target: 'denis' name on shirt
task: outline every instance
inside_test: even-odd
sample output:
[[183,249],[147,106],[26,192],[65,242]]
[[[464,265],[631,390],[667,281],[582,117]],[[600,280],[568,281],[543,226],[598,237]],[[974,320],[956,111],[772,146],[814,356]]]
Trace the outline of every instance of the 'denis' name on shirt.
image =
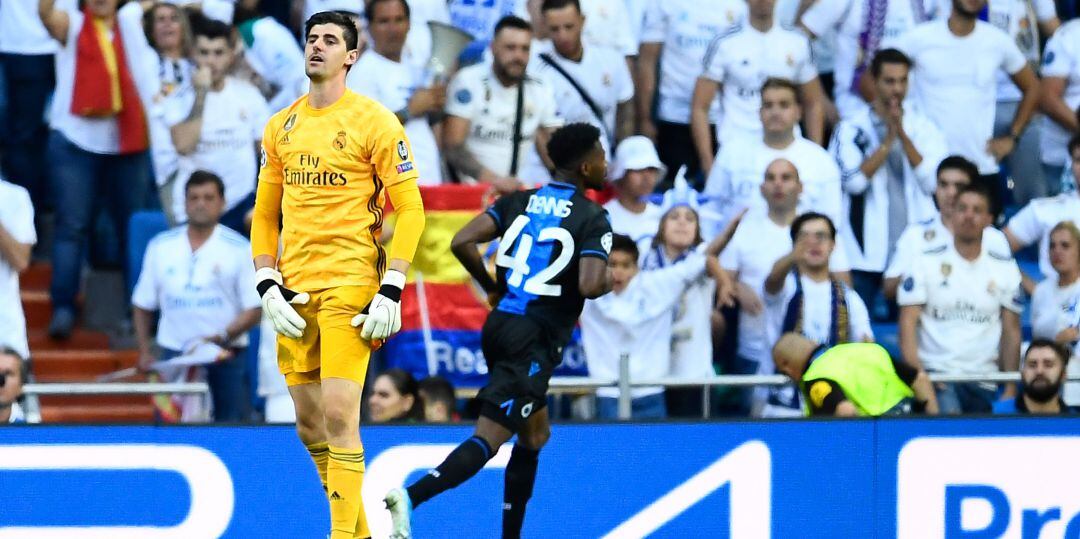
[[543,214],[554,215],[561,218],[564,218],[570,215],[573,203],[569,200],[564,200],[546,196],[539,196],[534,194],[530,196],[529,202],[525,213],[536,214]]
[[[287,168],[283,168],[284,185],[291,185],[337,186],[343,186],[347,184],[347,179],[344,173],[339,172],[311,170],[299,170]],[[303,168],[317,168],[321,159],[316,156],[305,154],[299,155],[299,166]]]

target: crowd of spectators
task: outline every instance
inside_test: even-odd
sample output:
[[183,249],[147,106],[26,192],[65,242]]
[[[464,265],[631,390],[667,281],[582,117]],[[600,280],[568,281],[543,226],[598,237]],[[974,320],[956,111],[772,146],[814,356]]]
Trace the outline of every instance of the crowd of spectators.
[[[1056,399],[1028,387],[1042,371],[1080,374],[1073,349],[1080,336],[1080,118],[1080,21],[1062,21],[1050,0],[293,0],[291,18],[269,16],[257,0],[152,1],[148,0],[15,0],[0,2],[0,120],[5,128],[0,186],[0,344],[9,347],[0,357],[29,358],[17,281],[43,231],[49,230],[48,248],[33,253],[52,264],[50,337],[66,340],[79,323],[78,301],[87,260],[126,249],[133,212],[160,209],[172,228],[151,240],[140,272],[124,276],[134,291],[128,306],[143,368],[167,380],[206,379],[214,395],[211,409],[188,408],[182,415],[232,421],[251,418],[244,362],[248,333],[260,320],[247,243],[264,124],[270,114],[305,94],[302,19],[329,8],[350,13],[361,30],[363,52],[347,78],[347,86],[384,104],[404,124],[417,158],[421,184],[486,184],[499,195],[551,180],[546,140],[564,122],[591,122],[602,132],[612,189],[595,195],[607,208],[615,233],[610,262],[615,291],[585,305],[581,335],[590,374],[616,376],[620,357],[629,356],[632,378],[774,373],[772,346],[787,331],[824,345],[880,339],[874,324],[898,323],[896,353],[909,365],[935,373],[981,374],[1024,369],[1024,384],[935,384],[942,412],[990,412],[1002,398]],[[463,413],[448,382],[389,368],[372,379],[367,409],[372,421],[451,421]],[[769,417],[799,415],[804,407],[793,385],[718,394],[726,413]],[[632,395],[637,417],[701,415],[701,392],[640,386]],[[451,24],[475,37],[449,75],[429,71],[434,38],[428,22]],[[289,420],[291,412],[283,384],[260,375],[257,392],[266,399],[265,417]],[[1038,366],[1020,365],[1025,308],[1045,358]],[[615,417],[614,389],[597,391],[595,414]],[[1080,407],[1080,385],[1059,381],[1065,407]],[[259,371],[273,372],[273,349],[265,327]],[[213,366],[166,368],[173,358],[205,356]],[[1037,264],[1017,265],[1037,243]],[[0,400],[0,420],[12,408]]]

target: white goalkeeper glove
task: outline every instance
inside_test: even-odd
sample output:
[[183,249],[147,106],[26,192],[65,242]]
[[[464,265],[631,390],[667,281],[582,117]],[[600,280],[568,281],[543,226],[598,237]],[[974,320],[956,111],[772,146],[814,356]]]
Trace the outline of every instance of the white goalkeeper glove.
[[255,274],[258,292],[261,298],[264,313],[271,321],[276,332],[285,336],[296,339],[301,337],[306,326],[306,322],[296,311],[292,305],[304,305],[309,301],[310,297],[308,293],[298,293],[283,286],[283,281],[280,272],[270,267],[265,267],[257,270]]
[[350,321],[353,327],[361,327],[361,337],[367,340],[376,341],[383,341],[399,331],[401,327],[400,302],[402,291],[406,282],[406,275],[398,270],[389,269],[383,277],[379,291],[368,305]]

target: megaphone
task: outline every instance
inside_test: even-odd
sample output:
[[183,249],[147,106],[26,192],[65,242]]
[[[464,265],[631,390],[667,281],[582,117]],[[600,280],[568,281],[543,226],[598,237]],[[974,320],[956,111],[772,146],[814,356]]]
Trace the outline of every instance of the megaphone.
[[456,64],[457,60],[464,48],[475,40],[471,34],[451,25],[435,21],[427,21],[431,34],[431,56],[427,65],[428,70],[436,83],[445,82]]

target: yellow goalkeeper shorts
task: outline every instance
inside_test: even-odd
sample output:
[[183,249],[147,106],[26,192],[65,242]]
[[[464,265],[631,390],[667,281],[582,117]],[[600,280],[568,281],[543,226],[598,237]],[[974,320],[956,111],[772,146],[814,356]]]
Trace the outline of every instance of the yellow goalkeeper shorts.
[[379,289],[375,286],[345,286],[326,289],[310,293],[310,301],[305,305],[293,305],[297,312],[307,323],[300,340],[277,335],[278,363],[280,372],[285,375],[287,385],[291,386],[320,381],[325,378],[342,378],[364,384],[371,352],[371,344],[360,337],[360,329],[351,326],[351,321],[371,300]]

